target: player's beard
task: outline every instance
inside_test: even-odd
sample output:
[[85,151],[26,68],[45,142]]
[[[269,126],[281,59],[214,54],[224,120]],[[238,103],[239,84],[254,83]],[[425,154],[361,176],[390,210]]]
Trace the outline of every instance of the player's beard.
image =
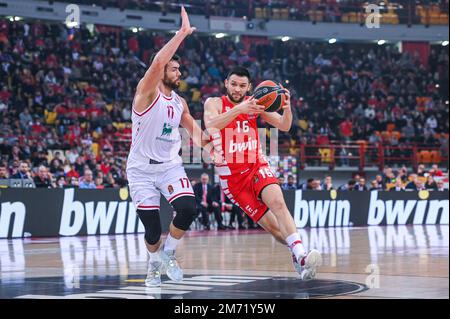
[[227,95],[228,97],[232,102],[237,104],[242,102],[245,98],[245,95],[241,96],[243,97],[238,100],[235,100],[232,95],[231,95],[229,91],[227,91]]
[[180,84],[178,79],[174,81],[172,81],[166,77],[164,77],[163,82],[164,85],[172,90],[177,90]]

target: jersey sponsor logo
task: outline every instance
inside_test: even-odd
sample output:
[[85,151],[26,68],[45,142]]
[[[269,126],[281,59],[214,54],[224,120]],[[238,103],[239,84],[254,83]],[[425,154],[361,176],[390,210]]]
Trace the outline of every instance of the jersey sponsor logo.
[[173,127],[168,123],[164,123],[164,125],[161,136],[170,135],[172,134]]
[[229,152],[230,154],[238,152],[250,151],[255,150],[257,149],[258,141],[256,140],[249,139],[249,141],[241,143],[236,143],[232,141],[231,142],[229,148]]

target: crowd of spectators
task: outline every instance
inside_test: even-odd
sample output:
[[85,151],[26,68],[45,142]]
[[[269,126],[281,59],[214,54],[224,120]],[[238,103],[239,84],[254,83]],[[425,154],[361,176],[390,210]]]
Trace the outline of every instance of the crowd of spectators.
[[448,191],[448,170],[445,174],[437,165],[433,165],[430,169],[426,169],[424,165],[419,165],[417,171],[411,172],[405,166],[398,169],[394,169],[390,167],[386,167],[381,174],[376,175],[374,179],[368,180],[363,176],[356,174],[346,183],[342,185],[337,185],[333,184],[333,179],[331,175],[327,175],[323,180],[312,178],[307,179],[306,183],[296,184],[293,176],[288,176],[286,183],[283,176],[280,177],[280,184],[283,190],[314,190],[318,191],[323,190],[328,191],[332,190],[347,191],[370,191],[374,190],[381,191],[420,191],[424,190],[435,191]]
[[[136,85],[145,72],[150,55],[160,49],[171,35],[146,31],[136,33],[122,28],[99,26],[83,26],[78,30],[71,30],[60,24],[37,21],[10,22],[4,19],[0,23],[0,163],[10,177],[18,173],[29,174],[38,183],[48,183],[53,187],[74,186],[94,188],[126,186],[125,162],[130,140],[131,103]],[[259,42],[243,37],[237,42],[232,38],[218,39],[212,36],[194,34],[186,40],[178,53],[182,56],[183,76],[179,91],[187,100],[194,118],[201,119],[203,114],[203,103],[208,97],[223,94],[223,80],[228,70],[235,65],[243,65],[249,68],[255,84],[265,79],[279,81],[291,90],[294,124],[289,134],[280,134],[281,147],[293,145],[327,143],[332,140],[347,142],[357,140],[394,145],[401,145],[415,142],[443,147],[443,152],[448,151],[448,47],[432,46],[427,65],[421,63],[418,56],[402,53],[393,45],[356,44],[266,40]],[[402,135],[388,140],[382,140],[378,132],[386,130],[390,125]]]
[[[320,12],[321,21],[328,22],[341,22],[343,14],[350,12],[365,12],[366,1],[350,0],[235,0],[126,0],[78,0],[77,3],[87,5],[96,5],[106,9],[108,7],[115,7],[122,10],[126,9],[148,11],[160,12],[164,15],[168,13],[178,13],[182,4],[186,6],[191,14],[195,14],[208,16],[245,17],[249,19],[258,17],[257,10],[262,8],[268,11],[263,17],[267,19],[286,19],[306,21],[315,21],[318,15],[311,15],[312,10]],[[397,0],[393,1],[385,1],[386,6],[380,8],[385,8],[389,6],[400,18],[400,23],[407,23],[410,21],[417,23],[421,21],[417,15],[416,6],[427,6],[434,5],[438,6],[441,12],[448,12],[448,0],[419,0],[415,1],[403,0]],[[276,15],[277,10],[286,10],[286,15]],[[66,3],[71,1],[65,0]]]

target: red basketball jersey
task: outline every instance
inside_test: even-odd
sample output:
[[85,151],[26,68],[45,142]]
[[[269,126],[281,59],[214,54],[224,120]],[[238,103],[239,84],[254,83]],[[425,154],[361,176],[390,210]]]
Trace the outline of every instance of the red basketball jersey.
[[[257,124],[257,119],[258,115],[254,115],[240,114],[224,128],[219,132],[213,133],[211,137],[213,141],[216,153],[215,162],[217,173],[221,176],[225,176],[239,174],[248,170],[256,164],[268,163],[262,154]],[[222,114],[233,108],[234,106],[227,96],[222,96]]]

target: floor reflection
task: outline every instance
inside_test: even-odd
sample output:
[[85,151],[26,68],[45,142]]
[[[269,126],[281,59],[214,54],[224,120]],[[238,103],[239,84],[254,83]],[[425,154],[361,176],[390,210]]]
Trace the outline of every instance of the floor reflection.
[[[147,268],[147,253],[142,234],[127,234],[125,235],[112,235],[39,239],[28,238],[22,239],[0,240],[0,294],[6,289],[23,285],[30,278],[55,278],[53,285],[63,285],[58,289],[62,293],[74,293],[87,283],[101,281],[108,286],[109,279],[112,286],[130,279],[130,275],[139,275],[130,281],[137,280],[142,289],[141,279]],[[422,275],[433,277],[432,271],[436,271],[436,277],[442,276],[443,270],[448,269],[449,241],[449,225],[402,225],[394,226],[347,227],[300,229],[299,232],[306,249],[316,248],[322,252],[328,272],[362,273],[358,269],[366,265],[383,265],[382,270],[390,275],[396,275],[395,270],[407,267],[417,258],[417,264],[421,271],[431,272]],[[291,270],[283,259],[286,253],[280,245],[267,234],[263,232],[249,234],[204,232],[184,239],[181,245],[183,266],[187,269],[202,271],[248,271],[257,270],[265,275],[269,274],[274,276]],[[146,298],[160,298],[165,294],[158,291],[148,290]],[[411,275],[398,270],[398,275]],[[439,263],[438,268],[433,268],[437,259]],[[47,284],[47,288],[51,290],[52,284]],[[272,260],[264,264],[269,256]]]

